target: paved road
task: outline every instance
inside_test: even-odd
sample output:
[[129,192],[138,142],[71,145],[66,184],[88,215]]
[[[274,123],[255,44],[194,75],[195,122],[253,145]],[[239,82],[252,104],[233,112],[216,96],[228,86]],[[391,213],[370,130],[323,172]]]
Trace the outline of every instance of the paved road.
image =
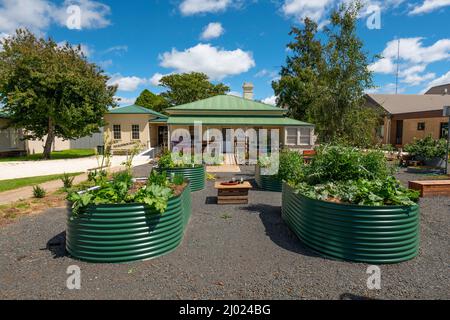
[[[152,261],[110,265],[86,264],[67,257],[64,250],[65,209],[52,209],[44,214],[22,218],[16,223],[0,229],[0,299],[228,299],[350,299],[373,298],[412,299],[450,299],[450,276],[449,272],[450,250],[450,198],[437,198],[422,201],[422,239],[420,256],[412,261],[397,265],[382,266],[382,290],[377,292],[366,289],[367,265],[328,260],[320,257],[303,245],[287,228],[280,218],[281,194],[258,191],[251,192],[251,206],[218,206],[214,204],[214,192],[210,181],[206,191],[195,193],[193,197],[193,215],[182,244],[175,252]],[[66,287],[66,269],[72,265],[80,266],[82,274],[82,290],[69,291]],[[141,173],[145,175],[149,168],[140,167]]]

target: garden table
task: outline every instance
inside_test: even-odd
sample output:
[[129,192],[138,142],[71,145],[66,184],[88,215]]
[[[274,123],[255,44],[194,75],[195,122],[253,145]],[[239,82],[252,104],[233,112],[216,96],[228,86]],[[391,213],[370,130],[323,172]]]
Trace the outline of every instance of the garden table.
[[248,204],[249,196],[249,192],[252,188],[252,186],[249,182],[245,181],[244,183],[240,183],[236,185],[223,185],[222,182],[216,182],[215,187],[218,191],[218,205],[233,204]]

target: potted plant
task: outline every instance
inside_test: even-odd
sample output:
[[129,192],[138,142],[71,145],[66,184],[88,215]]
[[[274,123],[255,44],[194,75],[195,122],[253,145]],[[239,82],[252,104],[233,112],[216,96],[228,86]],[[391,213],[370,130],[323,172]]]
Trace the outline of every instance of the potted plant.
[[193,161],[193,157],[189,157],[189,159],[187,159],[181,155],[180,160],[174,162],[172,155],[168,150],[159,157],[157,172],[165,172],[168,176],[177,175],[183,176],[184,178],[189,180],[192,193],[193,192],[202,190],[205,188],[206,174],[206,170],[204,165],[195,164],[195,161]]
[[412,156],[414,160],[422,162],[426,167],[437,168],[445,168],[445,158],[447,150],[447,141],[444,139],[437,140],[433,139],[431,134],[423,139],[415,139],[413,143],[406,145],[404,149],[407,152]]
[[378,264],[396,263],[412,259],[418,254],[419,244],[419,207],[417,203],[419,196],[418,192],[405,188],[395,179],[383,153],[379,151],[369,151],[365,152],[352,148],[340,146],[324,146],[317,149],[317,154],[310,164],[304,167],[304,174],[298,179],[289,181],[283,185],[282,217],[295,234],[307,245],[322,255],[336,259]]
[[[298,152],[285,149],[281,151],[278,157],[272,156],[261,156],[259,159],[255,169],[255,179],[259,187],[264,190],[277,192],[281,192],[283,181],[296,180],[300,178],[303,174],[304,161],[303,156]],[[272,164],[274,161],[278,161],[279,165],[276,171],[272,172]]]
[[153,172],[148,179],[133,179],[130,172],[126,171],[114,175],[112,180],[107,180],[105,176],[100,174],[95,177],[95,187],[81,192],[70,192],[68,196],[69,206],[69,214],[67,224],[66,247],[68,252],[74,257],[84,261],[100,263],[112,263],[151,259],[168,253],[176,249],[181,242],[191,213],[191,197],[189,183],[179,175],[169,180],[166,175]]

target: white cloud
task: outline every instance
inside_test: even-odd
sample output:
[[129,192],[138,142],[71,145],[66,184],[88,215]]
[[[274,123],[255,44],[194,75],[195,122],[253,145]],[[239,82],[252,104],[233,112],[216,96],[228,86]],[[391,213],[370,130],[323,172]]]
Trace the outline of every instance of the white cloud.
[[17,28],[27,28],[36,33],[43,33],[53,23],[57,23],[65,27],[69,15],[66,11],[69,5],[78,5],[81,9],[81,28],[99,28],[107,26],[111,23],[107,18],[110,12],[109,6],[95,1],[87,0],[65,0],[64,3],[58,6],[49,0],[0,0],[0,33],[14,33]]
[[408,14],[413,15],[415,15],[427,13],[434,11],[447,6],[450,6],[450,0],[425,0],[421,5],[415,6],[411,12]]
[[137,98],[129,98],[117,96],[114,97],[114,98],[117,103],[122,106],[125,105],[131,105],[135,103],[136,99]]
[[150,79],[150,83],[154,86],[159,86],[160,84],[160,80],[166,75],[164,75],[160,73],[155,73]]
[[99,62],[99,65],[103,68],[105,69],[113,65],[113,60],[111,59],[107,59],[109,60],[104,60]]
[[127,52],[128,50],[128,46],[124,45],[119,45],[121,46],[114,46],[109,48],[102,52],[105,54],[114,53],[118,55],[122,55],[123,52]]
[[424,82],[435,78],[435,74],[426,72],[428,65],[435,62],[446,60],[450,58],[450,39],[442,39],[429,46],[423,44],[423,38],[418,37],[414,38],[408,38],[400,39],[400,50],[399,61],[397,61],[398,53],[398,40],[393,40],[387,43],[385,48],[381,54],[383,58],[370,65],[369,69],[375,73],[390,74],[395,74],[397,69],[397,62],[399,65],[399,77],[402,83],[412,86],[420,85]]
[[171,68],[178,72],[202,72],[206,74],[213,80],[221,80],[226,77],[246,72],[256,65],[251,52],[246,52],[240,49],[230,51],[220,48],[214,47],[209,44],[199,44],[195,46],[182,51],[173,48],[171,52],[166,52],[159,56],[161,61],[160,66],[167,68]]
[[440,77],[437,78],[432,81],[428,84],[428,88],[441,85],[448,84],[450,83],[450,71]]
[[242,97],[242,93],[235,91],[231,91],[226,94],[228,95],[238,97]]
[[107,26],[111,23],[107,16],[110,16],[111,10],[109,6],[99,2],[90,0],[65,0],[62,6],[54,10],[53,16],[62,26],[66,26],[67,21],[71,14],[67,12],[67,8],[72,5],[80,6],[81,11],[81,29],[90,29],[103,28]]
[[278,76],[278,72],[273,70],[261,69],[257,74],[256,72],[255,77],[260,78],[268,77],[271,78],[276,78]]
[[273,96],[265,98],[266,99],[262,100],[263,103],[275,106],[277,102],[277,98],[274,94]]
[[134,76],[123,76],[120,74],[113,74],[108,82],[108,85],[117,85],[119,91],[125,91],[129,92],[134,91],[140,86],[145,84],[148,83],[148,80]]
[[224,11],[232,4],[232,0],[183,0],[179,7],[180,10],[183,15],[192,15],[204,13],[211,13]]
[[206,40],[217,38],[224,34],[225,31],[221,23],[209,23],[204,29],[201,35],[201,39]]
[[307,17],[317,22],[321,21],[324,17],[326,13],[329,6],[333,4],[334,0],[316,0],[312,1],[308,0],[285,0],[285,1],[281,9],[283,13],[287,16],[295,17],[299,22]]

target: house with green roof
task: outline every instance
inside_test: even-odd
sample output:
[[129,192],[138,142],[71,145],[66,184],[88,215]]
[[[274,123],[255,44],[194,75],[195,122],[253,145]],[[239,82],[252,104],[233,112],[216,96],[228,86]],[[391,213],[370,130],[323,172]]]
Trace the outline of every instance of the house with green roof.
[[[273,130],[279,130],[280,145],[293,149],[310,149],[315,145],[314,125],[286,117],[287,110],[253,100],[253,85],[244,83],[244,98],[228,95],[221,95],[166,109],[167,115],[134,105],[111,110],[105,117],[107,124],[105,131],[114,141],[113,149],[121,149],[139,142],[147,148],[159,148],[166,147],[171,148],[179,142],[177,136],[171,137],[173,132],[178,129],[184,129],[194,135],[194,125],[201,122],[203,133],[210,129],[217,129],[222,131],[224,140],[228,129],[258,130],[262,129]],[[225,153],[229,151],[224,143]]]

